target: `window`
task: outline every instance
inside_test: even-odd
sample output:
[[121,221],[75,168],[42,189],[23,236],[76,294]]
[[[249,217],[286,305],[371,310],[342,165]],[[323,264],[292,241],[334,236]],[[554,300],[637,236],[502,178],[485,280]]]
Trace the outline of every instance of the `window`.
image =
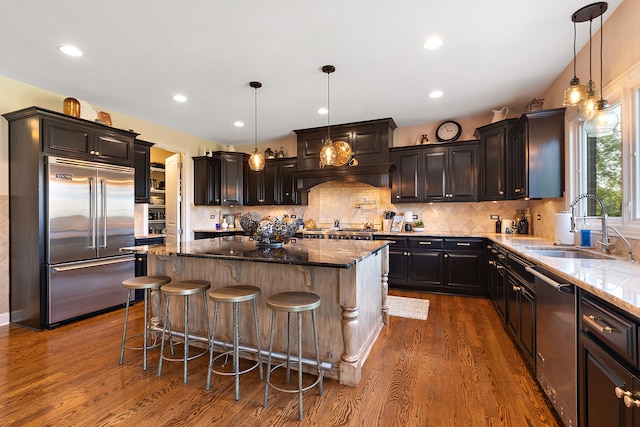
[[[584,178],[584,192],[592,193],[601,199],[605,207],[605,211],[610,218],[618,218],[622,216],[622,155],[621,126],[620,123],[612,135],[601,137],[590,137],[584,136],[585,141],[583,157],[584,165],[581,169],[585,171]],[[587,216],[601,216],[601,207],[594,199],[588,199],[584,202],[587,207]],[[621,108],[619,104],[612,106],[617,115],[621,117]]]

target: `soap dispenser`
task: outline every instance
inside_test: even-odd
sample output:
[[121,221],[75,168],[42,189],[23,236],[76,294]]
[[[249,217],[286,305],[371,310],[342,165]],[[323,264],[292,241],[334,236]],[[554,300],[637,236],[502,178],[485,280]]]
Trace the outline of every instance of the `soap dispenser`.
[[583,218],[583,222],[580,228],[580,247],[590,248],[591,246],[591,228],[589,223],[586,218]]

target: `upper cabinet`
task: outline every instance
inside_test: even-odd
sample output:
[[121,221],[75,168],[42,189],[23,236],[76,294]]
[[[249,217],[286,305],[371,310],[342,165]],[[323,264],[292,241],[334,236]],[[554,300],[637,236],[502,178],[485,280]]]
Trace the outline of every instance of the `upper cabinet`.
[[261,171],[247,171],[246,180],[245,205],[288,205],[299,204],[299,198],[295,188],[293,176],[293,171],[296,170],[297,162],[297,158],[282,158],[272,160],[270,159],[266,160],[265,168]]
[[559,108],[525,113],[517,120],[509,132],[508,153],[508,160],[513,168],[510,175],[512,180],[508,188],[508,198],[512,199],[521,198],[543,198],[562,197],[564,189],[564,119],[565,108]]
[[[331,125],[330,130],[331,141],[345,141],[349,143],[360,165],[380,164],[389,162],[389,148],[393,142],[393,132],[396,127],[395,122],[390,118],[337,125]],[[315,169],[319,167],[319,155],[324,139],[327,135],[327,126],[315,128],[296,130],[297,137],[298,169]]]
[[118,129],[86,120],[68,116],[60,113],[36,107],[31,107],[4,115],[10,121],[21,119],[31,118],[39,120],[38,127],[41,131],[42,153],[83,160],[96,161],[119,165],[134,166],[134,141],[137,134],[132,132]]
[[391,159],[395,166],[392,183],[392,203],[451,201],[478,201],[478,167],[479,141],[467,141],[441,144],[433,144],[417,147],[404,147],[391,149]]
[[511,163],[507,161],[507,142],[510,130],[517,119],[506,119],[481,127],[477,129],[475,135],[480,141],[480,162],[481,166],[480,179],[480,200],[485,201],[494,201],[507,199],[508,187],[507,179],[509,175],[508,167]]
[[214,152],[211,157],[203,156],[193,158],[194,162],[194,205],[203,205],[238,206],[243,205],[244,185],[244,167],[248,160],[248,155],[243,153],[229,152]]
[[136,139],[134,146],[134,157],[135,179],[135,203],[150,203],[150,149],[154,144],[149,142]]

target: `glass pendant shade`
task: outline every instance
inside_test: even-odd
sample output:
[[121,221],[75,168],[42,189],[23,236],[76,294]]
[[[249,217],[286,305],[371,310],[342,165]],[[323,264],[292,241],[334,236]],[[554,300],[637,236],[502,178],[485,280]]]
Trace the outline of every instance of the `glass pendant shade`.
[[320,152],[320,162],[322,166],[328,165],[330,166],[335,165],[337,157],[337,152],[333,146],[333,144],[330,138],[325,138],[324,141],[323,146]]
[[584,123],[584,129],[589,137],[598,137],[607,136],[613,134],[618,124],[619,119],[616,113],[609,108],[609,103],[605,100],[602,99],[597,101],[590,118]]
[[581,84],[579,79],[574,76],[570,83],[570,86],[564,91],[564,95],[563,106],[575,106],[587,98],[587,89],[585,85]]
[[254,151],[249,158],[248,162],[249,166],[252,171],[262,171],[265,166],[265,158],[263,154],[258,150],[257,141],[257,129],[258,125],[257,114],[257,89],[262,86],[261,82],[253,81],[248,84],[254,89],[254,110],[255,114],[254,129],[254,141],[255,147]]
[[595,84],[591,79],[587,85],[587,94],[585,100],[578,104],[578,120],[582,122],[588,120],[591,116],[594,110],[596,105],[600,98],[599,93],[595,88]]
[[248,162],[249,166],[252,171],[260,171],[264,169],[265,165],[265,159],[262,153],[256,148],[249,158]]

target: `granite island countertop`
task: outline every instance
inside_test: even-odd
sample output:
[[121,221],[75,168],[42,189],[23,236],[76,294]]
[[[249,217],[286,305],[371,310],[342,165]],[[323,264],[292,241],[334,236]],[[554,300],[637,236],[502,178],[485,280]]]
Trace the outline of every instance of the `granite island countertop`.
[[177,246],[173,244],[136,246],[119,249],[123,252],[152,254],[157,255],[191,257],[257,262],[302,265],[338,268],[350,268],[363,259],[375,254],[391,242],[384,240],[356,241],[349,240],[317,239],[297,239],[279,248],[258,247],[255,241],[251,240],[246,236],[230,236],[221,238],[203,239],[184,242]]

